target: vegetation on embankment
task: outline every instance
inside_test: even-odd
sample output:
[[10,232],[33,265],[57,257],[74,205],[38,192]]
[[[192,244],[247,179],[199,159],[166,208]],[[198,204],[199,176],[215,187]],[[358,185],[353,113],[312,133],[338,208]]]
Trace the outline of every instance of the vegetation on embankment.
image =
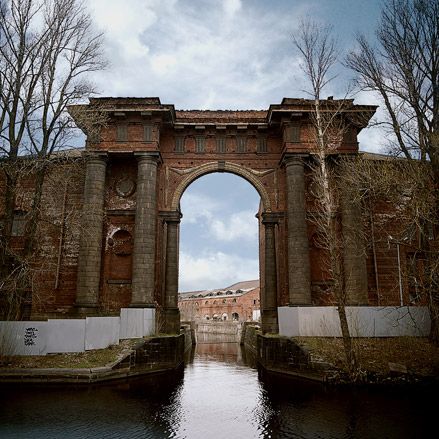
[[47,369],[51,368],[72,369],[104,367],[112,364],[118,360],[125,352],[131,350],[139,341],[139,339],[131,339],[127,340],[122,340],[119,345],[114,345],[104,349],[91,350],[80,353],[65,353],[51,354],[43,356],[18,356],[0,357],[0,368],[17,369]]
[[[416,337],[393,337],[391,338],[352,338],[352,345],[358,360],[358,373],[360,381],[381,381],[394,378],[420,379],[428,377],[439,378],[439,347],[429,342],[428,338]],[[348,372],[348,368],[341,338],[303,337],[293,337],[293,341],[303,348],[310,354],[311,362],[322,362],[327,363],[336,370],[343,374]]]

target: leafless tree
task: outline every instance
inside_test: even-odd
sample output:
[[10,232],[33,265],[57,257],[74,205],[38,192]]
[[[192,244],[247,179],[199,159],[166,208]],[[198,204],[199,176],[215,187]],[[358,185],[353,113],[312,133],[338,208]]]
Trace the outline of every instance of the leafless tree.
[[331,34],[331,28],[308,20],[302,22],[297,35],[294,38],[294,43],[301,55],[302,61],[301,66],[309,83],[310,87],[307,92],[311,97],[313,109],[311,116],[314,128],[315,140],[315,147],[312,151],[315,163],[312,167],[314,183],[313,195],[316,201],[312,219],[317,229],[317,234],[320,248],[326,253],[327,270],[333,282],[332,290],[336,301],[340,322],[344,348],[349,370],[353,378],[357,370],[357,362],[349,329],[346,312],[346,297],[344,285],[343,265],[343,240],[338,218],[340,199],[338,187],[335,180],[336,176],[333,157],[341,143],[345,130],[345,120],[343,113],[347,106],[351,105],[353,101],[347,99],[335,100],[322,100],[322,94],[325,88],[333,79],[332,72],[338,60],[338,52],[336,43]]
[[[81,102],[95,92],[94,86],[89,82],[88,74],[104,68],[106,64],[102,56],[102,36],[94,31],[91,19],[81,2],[77,0],[5,0],[0,3],[0,149],[1,169],[5,183],[3,226],[0,236],[0,252],[1,280],[20,267],[19,260],[23,261],[34,252],[35,240],[40,212],[43,185],[51,157],[56,151],[70,147],[75,128],[66,106]],[[19,180],[31,174],[34,184],[32,199],[27,216],[24,249],[18,257],[10,245]]]
[[[358,83],[363,89],[376,92],[382,99],[387,118],[380,124],[391,136],[392,141],[390,147],[395,154],[404,157],[409,161],[419,161],[419,165],[409,164],[403,171],[409,174],[400,175],[399,182],[411,181],[413,186],[410,190],[415,206],[423,196],[421,213],[410,209],[414,216],[410,219],[416,226],[419,252],[425,260],[423,272],[418,275],[423,278],[424,292],[429,302],[432,320],[431,339],[439,344],[439,275],[437,271],[439,254],[436,246],[432,245],[431,229],[438,230],[439,206],[439,0],[387,0],[384,4],[380,22],[376,33],[378,41],[373,46],[362,34],[357,37],[357,50],[351,52],[346,59],[346,65],[358,74]],[[427,186],[425,179],[426,175],[431,177]],[[418,169],[423,169],[421,175]]]

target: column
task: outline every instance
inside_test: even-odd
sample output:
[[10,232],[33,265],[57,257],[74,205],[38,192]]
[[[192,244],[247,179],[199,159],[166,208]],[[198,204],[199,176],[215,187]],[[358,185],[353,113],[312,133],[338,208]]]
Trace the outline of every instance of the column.
[[310,265],[306,215],[305,192],[304,169],[303,157],[291,155],[285,158],[286,174],[287,200],[288,247],[289,305],[306,305],[311,304],[311,294]]
[[137,153],[138,166],[136,196],[136,210],[133,255],[132,282],[132,296],[131,307],[154,307],[155,271],[156,237],[157,210],[156,199],[157,167],[159,158],[158,153]]
[[179,211],[161,212],[161,214],[166,224],[166,262],[165,271],[165,295],[163,323],[164,327],[162,331],[166,333],[178,334],[180,329],[180,315],[178,307],[178,290],[179,250],[179,226],[182,215]]
[[343,264],[346,299],[347,305],[361,305],[368,304],[367,275],[366,254],[362,234],[362,229],[361,208],[358,203],[347,188],[342,190],[341,199],[342,220],[343,242]]
[[276,256],[275,233],[275,228],[278,222],[278,218],[275,214],[263,212],[262,217],[262,223],[264,226],[265,248],[264,255],[264,262],[265,266],[264,273],[264,284],[263,293],[261,297],[261,313],[262,333],[278,333],[277,298],[277,271]]
[[80,244],[78,262],[78,276],[76,302],[75,304],[80,314],[94,313],[98,305],[101,268],[102,234],[106,168],[107,155],[104,153],[94,153],[87,156],[84,192],[84,198],[82,211]]

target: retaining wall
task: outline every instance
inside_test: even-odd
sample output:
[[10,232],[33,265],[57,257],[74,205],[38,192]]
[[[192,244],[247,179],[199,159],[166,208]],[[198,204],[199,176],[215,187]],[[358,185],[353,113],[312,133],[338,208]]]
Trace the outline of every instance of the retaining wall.
[[[430,331],[430,319],[428,307],[391,307],[347,306],[346,310],[351,337],[387,337],[410,336],[428,336]],[[337,308],[333,306],[315,307],[299,307],[278,307],[279,325],[279,335],[288,337],[301,336],[341,337],[340,323]]]
[[140,338],[151,335],[155,332],[155,309],[148,309],[122,308],[120,317],[88,317],[84,319],[50,319],[46,321],[8,322],[0,321],[0,355],[45,355],[51,353],[83,352],[87,350],[106,348],[111,345],[119,344],[119,340],[130,338]]

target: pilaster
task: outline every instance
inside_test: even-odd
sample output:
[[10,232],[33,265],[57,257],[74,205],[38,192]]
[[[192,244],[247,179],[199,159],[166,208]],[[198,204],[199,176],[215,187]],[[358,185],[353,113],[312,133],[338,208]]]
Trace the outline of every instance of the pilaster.
[[132,276],[132,297],[131,306],[136,308],[143,307],[154,307],[155,269],[156,236],[157,214],[156,188],[157,182],[157,169],[159,157],[158,153],[153,152],[149,153],[135,153],[138,162],[136,204],[135,230],[134,235],[133,261]]
[[297,155],[289,155],[284,158],[286,170],[287,210],[288,234],[288,271],[289,293],[289,305],[306,305],[311,304],[311,291],[309,250],[306,215],[304,167],[303,156]]
[[261,320],[263,333],[278,333],[277,295],[277,273],[275,231],[276,226],[279,220],[278,214],[274,213],[264,212],[262,215],[262,223],[264,227],[265,245],[265,254],[264,260],[265,264],[264,277],[264,285],[263,292],[261,296]]
[[180,315],[178,307],[178,276],[179,262],[178,258],[179,254],[179,226],[182,215],[179,211],[169,211],[167,212],[161,212],[160,215],[166,223],[166,255],[165,278],[165,297],[163,319],[164,317],[164,328],[161,330],[166,333],[178,333],[180,326]]
[[102,235],[106,169],[107,157],[107,153],[89,153],[87,156],[85,181],[84,188],[84,199],[82,211],[81,226],[81,233],[78,263],[78,277],[76,301],[75,305],[80,314],[91,314],[95,312],[98,306],[101,268]]

